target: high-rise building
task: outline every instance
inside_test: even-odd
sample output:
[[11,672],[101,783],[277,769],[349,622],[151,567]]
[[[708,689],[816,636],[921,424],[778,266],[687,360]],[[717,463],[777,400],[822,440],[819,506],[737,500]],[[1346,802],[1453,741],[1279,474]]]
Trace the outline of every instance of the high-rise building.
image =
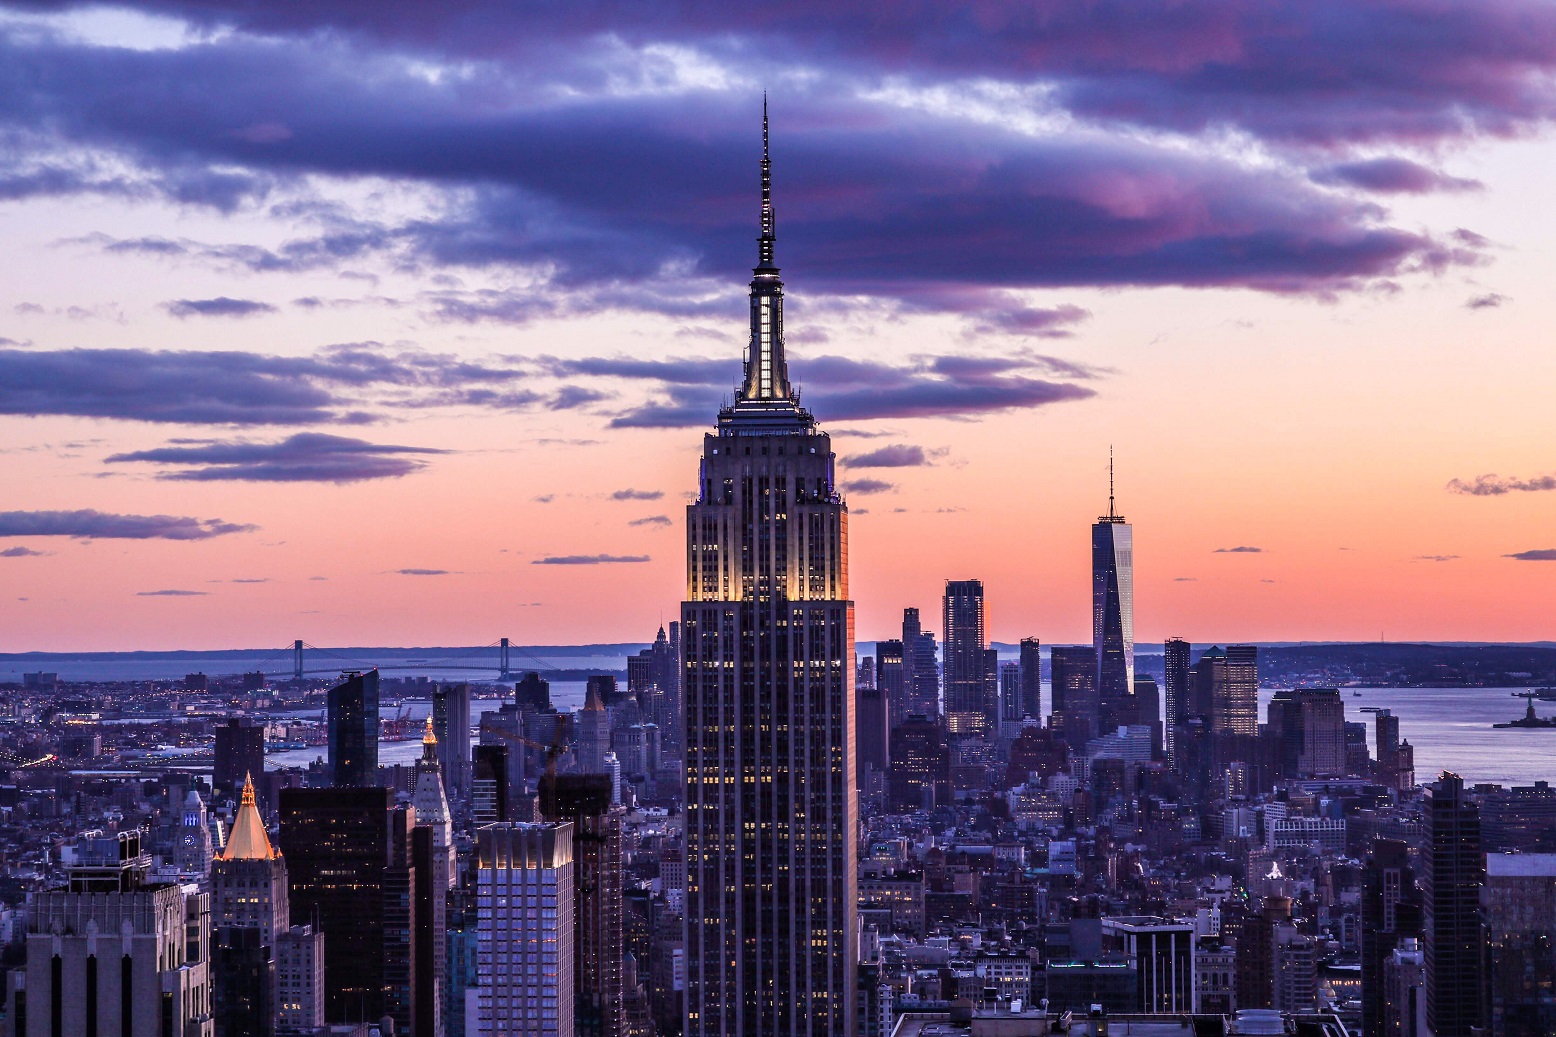
[[918,608],[905,608],[904,612],[903,633],[905,679],[907,698],[903,716],[915,714],[936,718],[941,714],[939,661],[934,633],[922,630]]
[[439,684],[433,691],[432,710],[433,728],[439,747],[439,756],[446,793],[457,802],[462,802],[468,797],[471,768],[471,728],[470,687],[468,683]]
[[905,677],[904,646],[902,640],[883,640],[876,643],[875,665],[876,685],[884,695],[888,717],[888,728],[893,727],[905,720],[907,703]]
[[67,886],[31,894],[26,915],[25,963],[15,980],[6,1031],[21,1037],[60,1037],[64,1035],[115,1034],[125,1037],[161,1037],[168,1032],[189,1037],[212,1037],[213,1025],[209,972],[210,896],[189,885],[151,881],[151,856],[142,851],[139,830],[107,836],[94,832],[78,837]]
[[1143,726],[1149,726],[1152,731],[1153,759],[1162,759],[1164,752],[1164,732],[1161,717],[1160,689],[1154,677],[1137,673],[1134,683],[1133,705],[1134,717],[1131,722]]
[[[1404,937],[1383,964],[1381,1004],[1376,1006],[1381,1022],[1381,1032],[1389,1037],[1431,1037],[1426,1021],[1425,998],[1424,956],[1417,937]],[[1546,1029],[1535,1032],[1547,1034],[1553,1031]]]
[[370,787],[377,783],[378,751],[380,731],[379,710],[379,672],[375,669],[364,672],[348,673],[327,694],[328,758],[334,786],[339,788]]
[[1481,897],[1487,944],[1489,1034],[1493,1037],[1542,1037],[1556,1032],[1556,941],[1552,931],[1556,916],[1556,854],[1530,853],[1522,854],[1491,854],[1486,857],[1486,877]]
[[275,956],[276,964],[276,1027],[279,1032],[289,1034],[311,1034],[326,1025],[324,1002],[325,985],[324,972],[324,935],[312,925],[293,925],[278,934]]
[[265,728],[247,718],[231,718],[216,727],[212,779],[215,788],[228,796],[238,793],[248,775],[263,775],[265,760]]
[[791,392],[783,346],[782,283],[774,258],[774,228],[764,115],[761,237],[750,293],[750,337],[742,386],[704,441],[697,500],[688,506],[688,592],[681,616],[685,663],[686,1037],[854,1034],[857,925],[856,870],[857,813],[853,702],[853,607],[848,597],[847,510],[834,482],[835,459],[829,439]]
[[315,924],[324,935],[325,1017],[330,1024],[372,1021],[389,1016],[408,1033],[414,1018],[414,869],[411,862],[411,811],[395,809],[393,791],[378,787],[288,788],[281,790],[279,840],[289,868],[291,921],[295,925]]
[[1470,1037],[1472,1029],[1482,1025],[1483,931],[1480,914],[1480,896],[1486,870],[1481,849],[1479,812],[1459,776],[1446,772],[1426,790],[1426,832],[1421,860],[1424,913],[1426,998],[1428,1023],[1434,1037]]
[[1381,839],[1375,841],[1363,867],[1361,909],[1362,1037],[1385,1037],[1383,1010],[1386,990],[1385,965],[1403,940],[1421,936],[1421,900],[1407,846],[1402,842]]
[[1267,708],[1268,734],[1277,757],[1279,776],[1317,778],[1343,776],[1347,769],[1344,703],[1337,688],[1303,688],[1276,690]]
[[1152,916],[1128,916],[1101,919],[1101,931],[1104,952],[1122,955],[1135,962],[1139,979],[1137,1011],[1147,1013],[1186,1013],[1192,1011],[1195,927],[1193,923]]
[[862,790],[865,786],[864,776],[867,769],[883,781],[889,761],[889,722],[886,698],[882,690],[874,687],[857,687],[856,692],[856,757]]
[[1258,735],[1258,701],[1257,645],[1229,645],[1213,669],[1212,700],[1212,733],[1251,737]]
[[471,808],[473,818],[477,826],[503,821],[511,820],[509,801],[510,795],[508,746],[499,744],[481,744],[473,747]]
[[217,1037],[248,1035],[266,1037],[273,1033],[276,1014],[277,938],[289,925],[288,886],[285,860],[271,845],[257,807],[251,780],[242,787],[240,805],[224,850],[214,861],[211,869],[212,925],[214,942],[212,982]]
[[1021,639],[1019,649],[1019,664],[1021,695],[1022,716],[1040,720],[1043,716],[1041,694],[1041,664],[1040,641],[1035,636]]
[[1098,734],[1100,722],[1096,686],[1096,651],[1089,647],[1054,647],[1050,650],[1052,726],[1057,727],[1071,746],[1080,747]]
[[1015,662],[1006,662],[998,665],[999,681],[999,718],[1002,725],[1013,729],[1018,727],[1023,716],[1023,694],[1020,663]]
[[1113,488],[1112,460],[1110,454],[1109,511],[1092,526],[1092,572],[1093,644],[1096,654],[1096,689],[1101,717],[1106,724],[1131,694],[1134,675],[1134,637],[1132,527],[1116,512]]
[[950,752],[944,730],[936,719],[919,715],[913,715],[891,731],[891,762],[888,781],[888,802],[893,812],[910,812],[946,804],[950,802]]
[[947,725],[950,733],[989,735],[998,728],[998,707],[991,693],[986,657],[987,648],[983,588],[980,580],[946,581],[943,601],[944,643],[943,690]]
[[1164,736],[1169,767],[1176,771],[1180,766],[1176,749],[1177,741],[1176,730],[1187,718],[1190,672],[1190,645],[1185,639],[1173,637],[1166,640],[1164,646]]
[[451,812],[444,790],[433,717],[429,714],[423,738],[423,757],[418,766],[413,801],[417,830],[428,829],[430,842],[425,851],[425,865],[420,857],[416,862],[418,887],[417,914],[426,943],[416,954],[422,965],[420,971],[426,982],[417,994],[418,1034],[440,1037],[443,1019],[442,1002],[446,964],[446,909],[448,892],[455,884],[457,871]]
[[623,859],[622,810],[613,803],[611,777],[603,774],[557,775],[542,779],[540,790],[541,815],[547,822],[570,822],[573,827],[574,886],[574,1021],[578,1037],[625,1037],[623,966]]
[[577,730],[575,748],[578,770],[591,774],[602,773],[604,769],[604,754],[611,749],[610,716],[597,686],[591,683],[586,689],[585,703],[576,718]]
[[186,794],[181,814],[174,856],[175,867],[184,875],[196,876],[203,881],[209,874],[214,854],[214,850],[205,803],[193,788]]
[[575,947],[573,825],[566,823],[498,823],[478,830],[478,1009],[476,1033],[485,1037],[570,1037],[576,1033],[573,988]]

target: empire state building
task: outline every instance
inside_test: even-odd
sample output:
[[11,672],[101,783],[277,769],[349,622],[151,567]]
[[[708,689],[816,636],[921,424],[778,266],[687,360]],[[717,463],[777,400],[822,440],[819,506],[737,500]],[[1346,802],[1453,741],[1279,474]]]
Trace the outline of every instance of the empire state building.
[[853,608],[848,589],[846,506],[836,489],[831,444],[790,385],[783,347],[783,287],[774,258],[774,217],[764,108],[759,259],[750,288],[750,333],[742,385],[704,440],[697,501],[688,506],[688,583],[682,610],[686,770],[686,1034],[690,1037],[826,1037],[855,1033],[857,799],[855,793],[853,693]]

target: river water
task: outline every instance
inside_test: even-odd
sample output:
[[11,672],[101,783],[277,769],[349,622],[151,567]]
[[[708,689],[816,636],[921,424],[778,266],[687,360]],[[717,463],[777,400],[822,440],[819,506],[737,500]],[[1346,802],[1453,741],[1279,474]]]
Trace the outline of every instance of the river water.
[[[1414,745],[1417,780],[1432,781],[1443,770],[1453,770],[1468,781],[1526,785],[1537,780],[1556,780],[1556,730],[1493,729],[1490,725],[1522,716],[1526,704],[1506,688],[1342,688],[1347,720],[1367,722],[1369,743],[1375,751],[1373,713],[1362,711],[1364,707],[1387,708],[1400,718],[1400,736]],[[583,682],[551,682],[552,703],[560,710],[576,710],[583,701]],[[422,752],[419,741],[382,742],[379,759],[384,763],[412,763]],[[325,751],[322,747],[270,754],[271,766],[304,766]],[[406,699],[406,716],[422,719],[431,707],[429,701]],[[497,700],[479,700],[472,703],[473,713],[498,708]],[[1539,715],[1556,715],[1556,703],[1535,702]],[[1260,689],[1260,711],[1262,717],[1274,689]],[[392,715],[393,707],[384,705],[384,715]]]

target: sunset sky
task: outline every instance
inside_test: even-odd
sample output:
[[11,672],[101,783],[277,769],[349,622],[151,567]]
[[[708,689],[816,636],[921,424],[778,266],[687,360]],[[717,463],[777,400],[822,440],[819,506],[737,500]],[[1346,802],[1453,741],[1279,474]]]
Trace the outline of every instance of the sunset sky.
[[1519,640],[1556,639],[1556,135],[1556,6],[1533,0],[1248,0],[922,4],[557,3],[168,0],[124,7],[40,1],[0,7],[0,651],[337,645],[566,644],[648,638],[684,595],[684,517],[702,438],[738,373],[756,234],[762,92],[768,93],[790,371],[835,445],[850,513],[852,588],[861,640],[893,635],[904,605],[920,606],[936,631],[944,579],[984,579],[995,639],[1089,640],[1089,524],[1106,509],[1108,446],[1117,452],[1118,508],[1135,526],[1137,640]]

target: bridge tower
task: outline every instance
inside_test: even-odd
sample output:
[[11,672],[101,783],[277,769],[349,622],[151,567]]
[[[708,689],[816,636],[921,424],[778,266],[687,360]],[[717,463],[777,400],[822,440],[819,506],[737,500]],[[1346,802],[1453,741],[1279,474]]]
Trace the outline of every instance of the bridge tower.
[[510,658],[510,640],[507,636],[500,639],[499,679],[505,681],[514,679],[511,671]]
[[296,639],[293,645],[293,680],[300,683],[304,680],[304,660],[303,656],[304,640]]

